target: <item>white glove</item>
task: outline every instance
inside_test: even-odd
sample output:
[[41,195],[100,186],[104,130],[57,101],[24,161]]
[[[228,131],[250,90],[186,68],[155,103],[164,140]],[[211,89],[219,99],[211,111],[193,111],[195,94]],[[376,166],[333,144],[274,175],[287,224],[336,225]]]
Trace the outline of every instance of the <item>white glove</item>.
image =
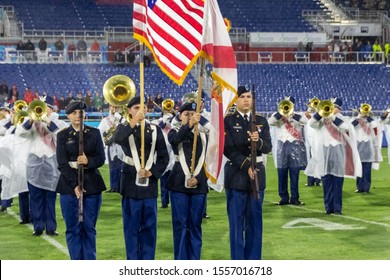
[[5,117],[5,119],[9,122],[11,120],[11,116],[8,112]]
[[115,121],[119,122],[122,117],[118,112],[115,112],[114,117]]
[[164,123],[170,123],[171,117],[172,119],[172,114],[169,113],[164,115],[163,116],[162,118]]

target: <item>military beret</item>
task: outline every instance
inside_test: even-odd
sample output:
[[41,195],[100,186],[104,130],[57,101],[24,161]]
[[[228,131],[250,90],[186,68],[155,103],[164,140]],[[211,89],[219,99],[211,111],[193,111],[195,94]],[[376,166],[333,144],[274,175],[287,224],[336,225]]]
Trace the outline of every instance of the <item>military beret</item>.
[[179,112],[180,113],[182,113],[184,111],[196,111],[196,103],[194,102],[188,102],[190,103],[185,103],[180,107]]
[[72,100],[68,105],[66,108],[65,112],[66,114],[70,114],[76,110],[83,110],[87,108],[86,103],[84,101],[80,100]]
[[127,108],[131,108],[132,106],[140,104],[140,98],[138,95],[137,97],[133,97],[129,102],[127,106]]
[[251,88],[247,85],[243,85],[245,86],[239,86],[237,90],[237,92],[238,96],[239,96],[244,93],[251,92],[250,89]]

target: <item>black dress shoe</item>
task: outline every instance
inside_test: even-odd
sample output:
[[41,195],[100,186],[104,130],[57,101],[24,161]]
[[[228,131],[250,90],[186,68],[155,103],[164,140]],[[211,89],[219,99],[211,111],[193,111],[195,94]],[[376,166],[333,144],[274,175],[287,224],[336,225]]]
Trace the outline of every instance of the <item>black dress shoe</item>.
[[290,200],[290,204],[300,206],[305,204],[305,203],[298,200],[299,199],[293,199],[295,200]]
[[29,220],[22,220],[18,223],[21,224],[28,224],[29,222]]
[[163,208],[168,208],[168,205],[166,204],[164,204],[160,207]]
[[284,200],[282,200],[277,203],[274,205],[285,205],[289,204],[289,202]]
[[43,232],[42,230],[37,230],[33,232],[32,235],[35,236],[40,236],[44,233]]
[[355,190],[355,193],[363,193],[365,191]]
[[208,219],[211,217],[206,213],[205,213],[202,218],[204,219]]
[[50,236],[57,236],[60,234],[56,231],[52,230],[48,231],[46,231],[46,234]]
[[326,210],[325,213],[325,214],[329,215],[333,213],[334,213],[334,212],[330,210]]
[[342,212],[338,211],[335,211],[334,214],[337,215],[342,215]]
[[6,212],[7,211],[7,207],[3,207],[3,205],[0,210],[0,212]]

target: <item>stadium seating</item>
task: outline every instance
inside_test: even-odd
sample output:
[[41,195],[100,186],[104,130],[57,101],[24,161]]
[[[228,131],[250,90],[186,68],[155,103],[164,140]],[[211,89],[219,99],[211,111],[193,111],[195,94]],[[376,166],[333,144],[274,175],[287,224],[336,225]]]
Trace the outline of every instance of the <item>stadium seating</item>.
[[[315,96],[322,100],[337,96],[342,97],[344,101],[344,109],[359,108],[360,103],[369,102],[375,110],[382,110],[388,108],[390,92],[390,69],[384,65],[374,64],[281,64],[240,64],[238,68],[239,85],[255,83],[258,111],[275,111],[278,103],[286,96],[294,96],[296,100],[296,110],[307,110],[306,104],[310,98]],[[66,96],[69,91],[75,93],[89,90],[101,92],[105,81],[110,77],[117,74],[125,74],[133,79],[139,93],[139,67],[115,67],[111,65],[87,64],[2,64],[1,79],[5,79],[9,84],[15,83],[18,87],[21,94],[27,86],[41,93],[45,90],[49,95]],[[189,74],[183,85],[179,87],[166,77],[156,65],[145,68],[145,94],[154,96],[161,92],[164,98],[181,99],[182,95],[191,91],[197,89],[197,82],[194,77]],[[206,106],[210,104],[207,99]]]
[[[18,19],[24,23],[25,29],[61,30],[102,30],[107,26],[132,26],[132,1],[125,2],[121,1],[114,2],[90,0],[0,0],[0,5],[13,5],[17,14]],[[315,32],[314,28],[301,17],[302,10],[319,10],[324,8],[320,6],[319,1],[305,0],[286,1],[284,0],[264,1],[242,0],[238,1],[234,0],[219,1],[220,8],[223,16],[229,19],[232,23],[232,27],[246,28],[250,32],[256,31],[263,32]]]

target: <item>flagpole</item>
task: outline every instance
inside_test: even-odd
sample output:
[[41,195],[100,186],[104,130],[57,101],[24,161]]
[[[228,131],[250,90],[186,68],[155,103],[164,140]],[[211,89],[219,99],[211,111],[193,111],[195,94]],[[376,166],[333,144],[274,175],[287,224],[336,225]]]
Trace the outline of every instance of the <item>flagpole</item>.
[[[140,100],[141,110],[143,110],[146,118],[146,113],[144,110],[144,59],[144,46],[143,42],[140,42]],[[140,131],[141,137],[141,168],[143,169],[145,166],[145,137],[144,133],[145,127],[145,123],[144,119],[141,123],[141,133]]]
[[[202,56],[201,58],[201,62],[199,78],[196,105],[197,103],[196,109],[196,113],[200,113],[201,98],[203,85],[203,79],[205,64],[205,60]],[[191,174],[193,174],[195,167],[195,161],[198,133],[198,124],[195,124],[194,129],[194,138],[192,154],[191,167]]]

